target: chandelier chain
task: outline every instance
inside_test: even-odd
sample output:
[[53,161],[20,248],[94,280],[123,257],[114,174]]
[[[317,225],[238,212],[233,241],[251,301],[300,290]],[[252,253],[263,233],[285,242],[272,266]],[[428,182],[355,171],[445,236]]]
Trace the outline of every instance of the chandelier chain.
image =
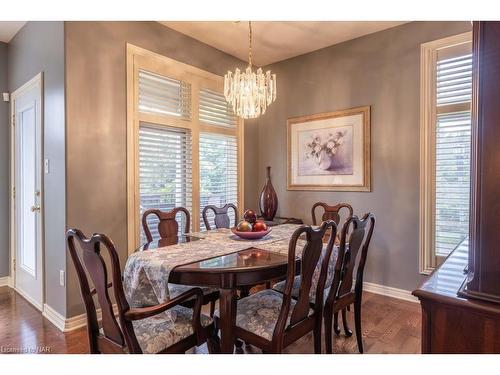
[[251,21],[249,21],[249,65],[251,68],[252,64],[252,28]]

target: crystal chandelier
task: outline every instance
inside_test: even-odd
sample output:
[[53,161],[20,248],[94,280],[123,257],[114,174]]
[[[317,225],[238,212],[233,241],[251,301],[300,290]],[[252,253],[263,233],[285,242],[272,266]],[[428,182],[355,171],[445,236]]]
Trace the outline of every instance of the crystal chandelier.
[[234,112],[240,117],[245,119],[252,118],[256,118],[265,113],[268,105],[275,101],[276,97],[276,74],[271,74],[270,70],[263,74],[261,67],[255,72],[252,71],[252,29],[251,22],[249,22],[249,65],[243,73],[237,67],[234,73],[230,71],[224,76],[224,94],[226,99],[232,106]]

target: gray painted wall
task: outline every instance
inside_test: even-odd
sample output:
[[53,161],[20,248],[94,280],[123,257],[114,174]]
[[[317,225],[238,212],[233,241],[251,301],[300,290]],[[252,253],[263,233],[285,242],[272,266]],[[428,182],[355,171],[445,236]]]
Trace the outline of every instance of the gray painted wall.
[[[94,232],[104,232],[112,238],[120,254],[120,260],[123,268],[127,254],[126,130],[126,43],[128,42],[180,61],[220,75],[236,66],[243,67],[244,62],[155,22],[66,22],[67,118],[67,226],[79,228],[88,235]],[[84,312],[73,266],[68,257],[67,300],[67,317]]]
[[[276,101],[258,121],[258,142],[253,145],[258,157],[258,176],[246,176],[247,180],[253,178],[259,180],[254,189],[246,192],[248,197],[256,197],[264,183],[265,166],[270,165],[272,169],[272,180],[279,198],[279,215],[305,218],[310,223],[310,208],[315,201],[324,201],[333,203],[345,201],[352,204],[356,214],[362,215],[370,210],[376,214],[377,222],[366,269],[365,281],[412,291],[424,278],[418,274],[419,186],[419,91],[420,47],[421,43],[471,30],[470,22],[413,22],[401,26],[376,33],[268,66],[277,76],[278,95]],[[371,104],[371,123],[372,193],[286,191],[286,119],[292,117],[338,110]]]
[[[9,152],[10,148],[9,125],[9,103],[0,98],[0,278],[5,277],[9,275]],[[0,94],[4,92],[8,92],[7,75],[7,44],[0,41]]]
[[65,87],[64,58],[64,22],[28,22],[8,44],[8,73],[9,91],[13,92],[41,71],[44,75],[44,158],[50,160],[50,173],[44,175],[45,242],[45,302],[58,312],[64,316],[66,311],[65,287],[59,285],[59,270],[66,270],[65,232],[66,224],[65,179],[65,102],[64,91]]

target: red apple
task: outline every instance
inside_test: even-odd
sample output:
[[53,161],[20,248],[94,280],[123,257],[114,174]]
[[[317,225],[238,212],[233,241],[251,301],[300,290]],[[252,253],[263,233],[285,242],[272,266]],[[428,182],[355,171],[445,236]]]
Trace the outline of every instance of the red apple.
[[258,221],[254,223],[253,228],[253,232],[267,231],[266,230],[268,229],[266,223],[262,221]]
[[239,222],[236,229],[240,232],[251,232],[252,230],[252,224],[249,222],[244,220],[240,222]]
[[256,212],[251,209],[247,209],[244,213],[244,220],[252,224],[256,222],[257,218]]

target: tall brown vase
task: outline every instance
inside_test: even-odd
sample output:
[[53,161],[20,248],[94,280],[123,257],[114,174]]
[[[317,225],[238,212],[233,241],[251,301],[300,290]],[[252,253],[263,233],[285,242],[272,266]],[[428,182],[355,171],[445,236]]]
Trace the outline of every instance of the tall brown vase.
[[266,167],[267,171],[267,178],[266,183],[260,195],[259,206],[262,216],[265,220],[272,221],[276,214],[278,206],[278,198],[271,181],[270,172],[271,166]]

